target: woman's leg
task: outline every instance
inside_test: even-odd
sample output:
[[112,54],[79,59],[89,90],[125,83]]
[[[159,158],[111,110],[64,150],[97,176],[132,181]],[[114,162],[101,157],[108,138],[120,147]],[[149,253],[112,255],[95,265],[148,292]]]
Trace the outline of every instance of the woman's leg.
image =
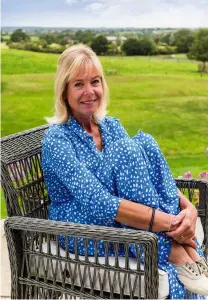
[[[177,214],[179,211],[179,204],[176,186],[174,182],[170,185],[168,185],[168,179],[165,183],[163,180],[160,184],[160,191],[163,191],[163,185],[168,186],[168,192],[160,193],[152,183],[147,165],[148,161],[144,159],[145,154],[139,146],[132,139],[122,139],[111,144],[111,146],[105,151],[102,163],[101,163],[96,172],[97,177],[109,191],[110,193],[123,198],[152,207],[160,208],[159,209],[168,213]],[[186,262],[194,263],[193,261],[182,247],[180,249],[180,260],[178,260],[178,255],[174,246],[171,254],[171,239],[164,233],[157,232],[158,242],[158,267],[169,273],[170,291],[170,298],[181,298],[184,294],[184,288],[178,280],[176,271],[174,264]],[[132,245],[130,251],[136,257],[136,248]],[[172,263],[169,262],[169,255]],[[163,202],[164,206],[159,203]]]
[[[158,198],[158,191],[156,187],[159,183],[157,182],[152,183],[153,178],[158,179],[156,175],[150,173],[155,171],[156,167],[159,168],[154,164],[154,160],[149,152],[149,156],[151,159],[151,169],[149,172],[148,159],[144,156],[146,155],[144,150],[135,140],[127,139],[123,139],[113,144],[113,149],[106,153],[106,161],[111,160],[111,163],[105,166],[106,175],[112,174],[112,181],[110,186],[114,187],[114,191],[118,196],[137,202],[145,204],[149,206],[164,207],[161,204],[162,199],[161,194]],[[188,247],[183,248],[183,246],[173,242],[173,246],[171,249],[171,258],[179,259],[178,264],[185,262],[193,263],[197,260],[200,260],[200,257],[195,249],[191,248],[188,252]],[[166,192],[166,200],[171,208],[170,210],[165,212],[176,214],[178,212],[177,189],[174,189],[168,193]],[[157,149],[153,152],[158,165],[160,160],[164,161],[162,155],[157,147],[153,143],[151,147]],[[163,179],[160,183],[160,190],[163,185],[168,185],[168,181]],[[110,170],[107,169],[114,164],[114,167]],[[161,172],[163,178],[165,176],[165,172]],[[107,178],[102,181],[109,182]],[[174,191],[175,193],[175,204],[174,201]],[[160,168],[161,168],[163,163],[161,162]],[[146,202],[147,198],[150,201]]]
[[[145,158],[141,148],[132,139],[123,139],[116,142],[112,145],[113,150],[110,148],[105,154],[105,158],[102,166],[97,172],[103,183],[111,190],[110,192],[129,200],[158,208],[161,200],[162,200],[158,195],[155,188],[152,184],[149,174]],[[171,257],[177,254],[177,250],[180,251],[179,259],[183,262],[189,262],[193,263],[193,261],[183,247],[178,244],[178,246],[173,247]],[[167,212],[171,213],[178,213],[177,200],[175,205],[169,205],[175,209]],[[159,234],[164,236],[167,244],[170,239],[164,234]],[[161,260],[169,258],[167,252],[164,258],[164,255]],[[160,245],[160,238],[159,240],[159,247]],[[174,242],[173,245],[177,245]]]
[[195,249],[188,245],[184,245],[186,244],[182,245],[184,249],[191,259],[195,262],[199,261],[201,258],[201,257],[197,252]]
[[194,263],[195,260],[193,258],[195,252],[197,255],[197,252],[192,248],[194,250],[193,252],[193,256],[192,256],[186,251],[184,247],[173,240],[172,243],[170,253],[168,259],[169,262],[176,265],[180,265],[185,263],[187,262],[191,264]]
[[146,162],[138,146],[134,141],[129,138],[125,138],[115,142],[105,151],[104,157],[100,165],[96,171],[96,175],[101,182],[105,185],[109,192],[119,197],[149,206],[158,208],[160,200],[150,178]]
[[[163,199],[159,204],[162,211],[166,210],[165,203],[166,201],[170,203],[174,203],[173,196],[173,189],[169,189],[171,185],[175,185],[175,181],[172,175],[168,165],[157,143],[153,137],[140,131],[137,135],[132,138],[144,153],[147,164],[149,171],[150,178],[159,196]],[[196,250],[189,246],[184,244],[185,245],[181,245],[187,253],[190,258],[194,261],[199,261],[203,255],[199,246]],[[178,197],[176,190],[175,197]]]

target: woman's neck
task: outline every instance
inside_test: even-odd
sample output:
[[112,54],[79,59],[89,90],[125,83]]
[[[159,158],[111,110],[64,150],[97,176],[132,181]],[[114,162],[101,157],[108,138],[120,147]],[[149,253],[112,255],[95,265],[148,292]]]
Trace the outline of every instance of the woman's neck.
[[74,116],[74,117],[79,124],[88,132],[86,133],[92,134],[94,130],[96,126],[97,127],[94,121],[93,115],[91,116],[86,116],[88,117],[84,116],[85,117],[81,116]]

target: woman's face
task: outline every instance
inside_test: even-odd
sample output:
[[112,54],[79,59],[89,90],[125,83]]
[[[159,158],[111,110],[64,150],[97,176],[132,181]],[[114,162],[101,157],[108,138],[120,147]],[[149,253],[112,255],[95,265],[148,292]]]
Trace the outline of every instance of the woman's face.
[[103,96],[103,88],[100,74],[94,66],[89,72],[85,71],[84,74],[78,74],[76,78],[69,82],[67,88],[67,99],[70,106],[71,111],[74,117],[82,118],[91,117],[94,112],[98,109],[101,103]]

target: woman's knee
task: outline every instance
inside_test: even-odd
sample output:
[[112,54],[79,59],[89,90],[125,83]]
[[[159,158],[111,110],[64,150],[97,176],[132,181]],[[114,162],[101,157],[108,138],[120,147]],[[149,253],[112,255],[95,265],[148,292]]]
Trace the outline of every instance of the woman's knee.
[[108,150],[108,152],[110,152],[113,154],[118,155],[122,155],[122,156],[126,155],[126,156],[130,155],[130,156],[140,152],[140,150],[138,146],[132,139],[128,138],[124,138],[114,142],[115,143],[112,143]]

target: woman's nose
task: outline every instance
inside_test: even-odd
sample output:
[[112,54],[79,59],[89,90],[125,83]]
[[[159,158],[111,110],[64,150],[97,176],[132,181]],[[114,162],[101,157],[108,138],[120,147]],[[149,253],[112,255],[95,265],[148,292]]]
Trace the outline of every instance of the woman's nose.
[[84,91],[84,95],[90,95],[94,94],[94,91],[92,86],[90,85],[92,84],[87,84],[85,87]]

